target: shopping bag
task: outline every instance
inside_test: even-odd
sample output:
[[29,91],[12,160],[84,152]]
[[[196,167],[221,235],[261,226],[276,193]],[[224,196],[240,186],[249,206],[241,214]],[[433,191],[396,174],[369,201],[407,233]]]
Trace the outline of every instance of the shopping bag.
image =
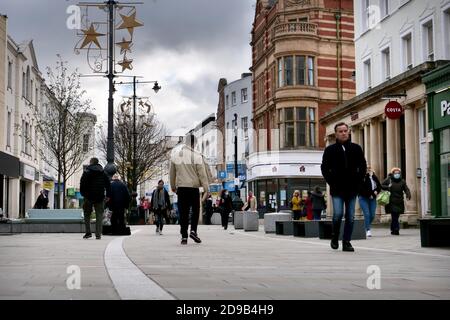
[[103,215],[103,219],[102,224],[105,226],[109,226],[111,225],[111,221],[112,211],[108,208],[107,207],[104,211]]
[[376,200],[379,205],[386,206],[388,203],[389,205],[390,197],[390,192],[386,190],[381,192],[377,195],[377,196]]

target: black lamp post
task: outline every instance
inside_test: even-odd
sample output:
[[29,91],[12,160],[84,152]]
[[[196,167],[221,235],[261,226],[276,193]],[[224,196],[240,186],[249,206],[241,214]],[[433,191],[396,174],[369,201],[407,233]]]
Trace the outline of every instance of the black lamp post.
[[234,197],[232,201],[233,205],[233,209],[236,211],[240,211],[242,209],[243,203],[243,202],[240,197],[240,193],[238,181],[239,174],[238,171],[238,127],[237,120],[238,116],[236,112],[234,115],[234,150],[235,148],[234,157],[235,181],[235,193]]

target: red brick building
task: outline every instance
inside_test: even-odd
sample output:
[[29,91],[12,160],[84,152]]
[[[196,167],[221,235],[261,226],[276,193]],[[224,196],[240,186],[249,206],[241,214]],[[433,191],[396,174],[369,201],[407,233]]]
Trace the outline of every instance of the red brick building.
[[[257,0],[252,33],[253,110],[255,134],[254,146],[257,154],[250,158],[250,188],[260,193],[260,204],[272,211],[286,205],[285,192],[289,194],[295,189],[309,190],[316,184],[326,187],[320,173],[320,163],[323,149],[325,145],[325,128],[320,126],[319,119],[340,103],[355,96],[355,85],[351,75],[355,69],[353,4],[353,0]],[[280,190],[281,184],[285,184],[283,194],[272,194],[269,189]],[[267,201],[276,200],[275,207]],[[297,170],[296,164],[300,164],[303,170]],[[271,168],[263,169],[264,164]]]

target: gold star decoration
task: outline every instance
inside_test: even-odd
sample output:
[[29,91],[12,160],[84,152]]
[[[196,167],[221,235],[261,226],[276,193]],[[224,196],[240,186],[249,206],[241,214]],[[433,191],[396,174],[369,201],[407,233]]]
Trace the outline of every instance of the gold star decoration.
[[102,36],[104,36],[104,34],[99,33],[94,29],[94,25],[92,24],[91,24],[90,28],[86,30],[82,30],[82,31],[85,35],[85,37],[83,42],[81,46],[81,50],[82,49],[86,46],[91,43],[93,43],[98,46],[97,47],[101,49],[101,47],[98,41],[97,37]]
[[130,60],[126,58],[128,57],[124,56],[123,60],[118,62],[119,65],[122,66],[122,72],[127,69],[132,70],[133,66],[131,64],[133,60],[132,59]]
[[131,52],[132,41],[126,41],[124,37],[122,40],[122,42],[117,42],[116,45],[118,45],[121,49],[120,54],[123,54],[127,52]]
[[117,29],[117,30],[124,29],[128,29],[129,32],[132,38],[134,29],[136,27],[144,26],[142,25],[144,24],[136,20],[136,12],[135,12],[130,16],[128,16],[120,14],[120,15],[122,18],[122,23]]

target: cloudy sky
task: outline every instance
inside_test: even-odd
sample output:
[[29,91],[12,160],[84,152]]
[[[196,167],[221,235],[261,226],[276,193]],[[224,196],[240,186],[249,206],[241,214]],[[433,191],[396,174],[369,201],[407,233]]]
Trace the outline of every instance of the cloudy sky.
[[[157,95],[151,90],[152,85],[139,85],[138,95],[149,96],[159,118],[166,126],[170,135],[183,134],[209,115],[216,112],[218,100],[217,87],[220,78],[225,77],[230,82],[239,78],[241,73],[248,72],[251,62],[250,34],[254,15],[254,0],[144,0],[142,5],[138,5],[137,17],[145,26],[134,30],[134,44],[128,58],[133,59],[133,71],[128,70],[123,74],[143,76],[143,80],[157,80],[163,88]],[[79,1],[67,0],[0,0],[0,13],[8,15],[8,33],[18,43],[32,38],[40,70],[45,75],[45,67],[55,65],[57,52],[68,62],[72,68],[78,68],[82,74],[92,74],[87,62],[86,51],[81,51],[79,55],[74,54],[74,47],[78,40],[75,30],[70,30],[67,26],[69,6],[76,5]],[[106,123],[107,115],[108,82],[106,78],[83,78],[82,82],[101,122]],[[119,103],[122,95],[129,95],[131,87],[118,86],[118,91],[115,95],[115,105]],[[101,11],[92,9],[90,13],[91,19],[106,20],[106,16]],[[128,37],[128,31],[124,30],[117,38]]]

